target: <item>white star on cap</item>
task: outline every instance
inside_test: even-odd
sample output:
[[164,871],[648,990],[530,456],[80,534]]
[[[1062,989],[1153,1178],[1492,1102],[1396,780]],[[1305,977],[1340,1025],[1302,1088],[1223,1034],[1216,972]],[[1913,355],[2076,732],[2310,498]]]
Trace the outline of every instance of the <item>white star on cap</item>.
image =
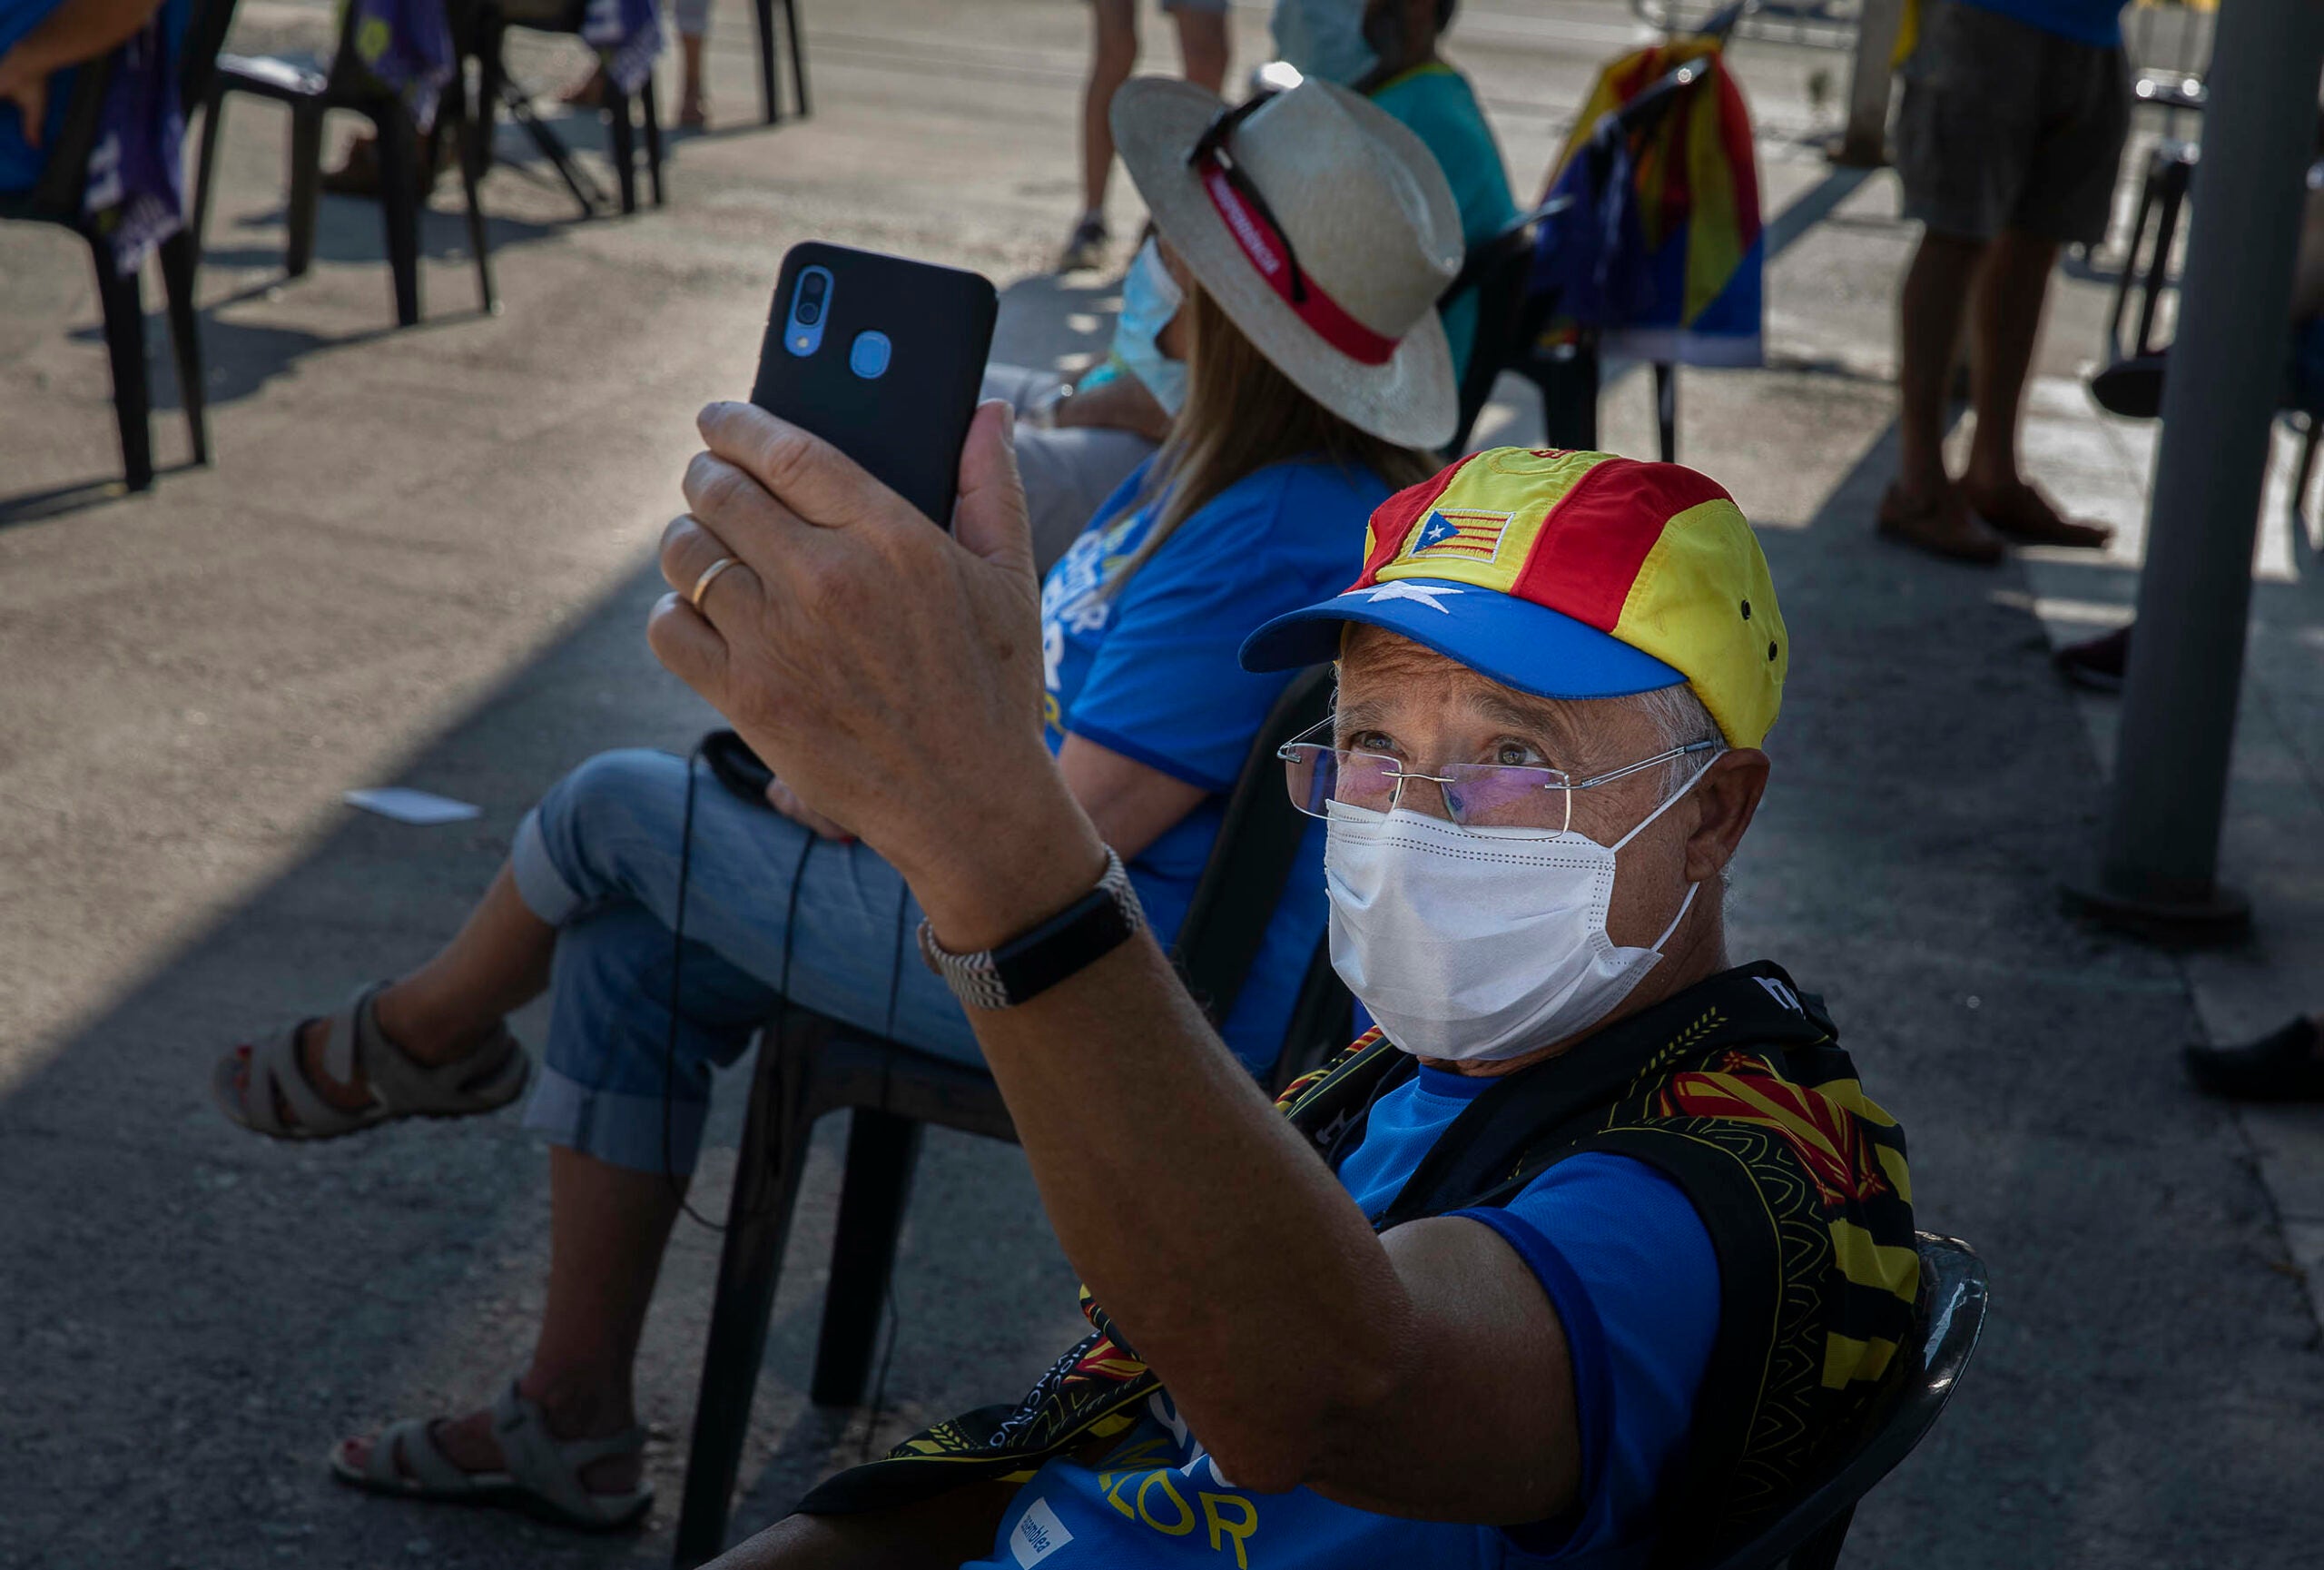
[[1449,615],[1449,608],[1437,602],[1440,597],[1463,593],[1461,588],[1392,580],[1376,586],[1368,591],[1366,604],[1376,604],[1384,601],[1413,600]]

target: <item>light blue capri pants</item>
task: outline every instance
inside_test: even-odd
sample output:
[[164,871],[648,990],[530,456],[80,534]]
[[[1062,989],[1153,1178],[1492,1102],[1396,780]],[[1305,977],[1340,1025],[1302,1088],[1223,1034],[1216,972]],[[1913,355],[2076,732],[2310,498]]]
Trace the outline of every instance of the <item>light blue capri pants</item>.
[[797,1005],[954,1061],[981,1062],[961,1006],[919,959],[914,934],[921,914],[897,872],[864,845],[823,840],[763,805],[742,800],[697,764],[674,1052],[671,1049],[671,981],[687,761],[661,752],[625,750],[592,757],[553,787],[520,824],[510,857],[516,887],[527,907],[557,930],[548,1042],[524,1121],[560,1144],[611,1164],[645,1171],[692,1172],[699,1151],[714,1067],[731,1064],[776,1011],[788,961],[788,992]]

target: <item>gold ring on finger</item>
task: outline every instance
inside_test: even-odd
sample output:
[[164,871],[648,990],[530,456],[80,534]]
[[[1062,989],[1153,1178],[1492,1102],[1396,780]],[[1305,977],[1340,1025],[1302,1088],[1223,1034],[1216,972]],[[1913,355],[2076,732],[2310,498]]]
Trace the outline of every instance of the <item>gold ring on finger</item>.
[[690,602],[697,611],[701,609],[704,597],[714,581],[725,570],[738,565],[736,558],[730,557],[721,557],[707,567],[697,578],[689,595]]

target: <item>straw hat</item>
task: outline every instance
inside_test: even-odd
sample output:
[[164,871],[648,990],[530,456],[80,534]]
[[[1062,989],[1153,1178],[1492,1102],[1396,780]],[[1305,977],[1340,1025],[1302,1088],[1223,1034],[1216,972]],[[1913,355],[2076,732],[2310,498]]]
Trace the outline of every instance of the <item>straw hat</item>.
[[[1117,146],[1158,229],[1213,300],[1267,359],[1319,403],[1359,429],[1402,445],[1433,449],[1450,441],[1457,423],[1458,390],[1435,302],[1459,272],[1464,256],[1457,207],[1436,160],[1413,133],[1361,96],[1312,77],[1292,89],[1232,111],[1203,88],[1171,78],[1137,78],[1116,94],[1110,117]],[[1226,121],[1210,138],[1225,153],[1188,162],[1223,115]]]

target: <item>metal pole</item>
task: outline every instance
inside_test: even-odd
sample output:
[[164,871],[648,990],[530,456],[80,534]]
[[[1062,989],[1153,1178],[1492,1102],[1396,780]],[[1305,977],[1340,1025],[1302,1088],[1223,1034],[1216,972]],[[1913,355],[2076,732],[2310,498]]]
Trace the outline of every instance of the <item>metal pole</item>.
[[1863,0],[1850,87],[1846,127],[1832,156],[1834,163],[1854,167],[1878,168],[1887,163],[1886,140],[1893,74],[1892,60],[1902,29],[1905,0]]
[[2248,902],[2216,881],[2218,849],[2245,642],[2255,531],[2289,319],[2291,274],[2306,167],[2317,132],[2319,73],[2324,66],[2324,5],[2315,0],[2225,0],[2219,16],[2178,326],[2162,405],[2163,424],[2098,886],[2072,895],[2090,913],[2150,937],[2177,942],[2237,935],[2249,925]]

